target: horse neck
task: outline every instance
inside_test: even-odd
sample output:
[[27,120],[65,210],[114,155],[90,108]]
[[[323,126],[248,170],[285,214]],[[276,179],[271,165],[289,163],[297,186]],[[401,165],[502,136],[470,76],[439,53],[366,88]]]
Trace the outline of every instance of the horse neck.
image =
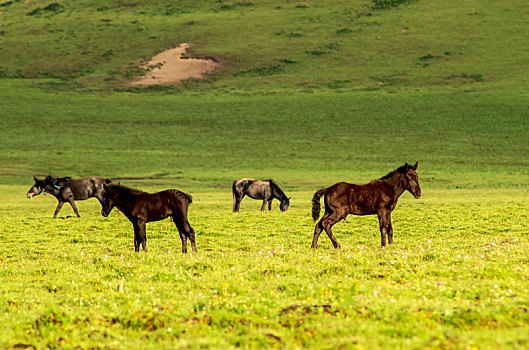
[[51,194],[56,197],[58,197],[60,190],[61,189],[57,189],[55,186],[48,184],[46,184],[43,189],[44,189],[45,192]]
[[392,176],[386,179],[380,180],[387,183],[393,187],[393,190],[396,198],[400,197],[403,193],[405,189],[404,182],[404,177],[401,173],[397,172],[394,172],[396,173]]
[[272,190],[272,194],[273,196],[281,201],[283,201],[286,197],[285,193],[276,185],[274,183],[272,186],[271,184]]
[[63,187],[69,179],[67,178],[61,178],[57,180],[56,183],[59,186]]
[[112,202],[113,200],[115,206],[121,211],[125,213],[129,212],[127,211],[129,206],[137,196],[138,194],[129,193],[125,194],[115,191],[112,196]]

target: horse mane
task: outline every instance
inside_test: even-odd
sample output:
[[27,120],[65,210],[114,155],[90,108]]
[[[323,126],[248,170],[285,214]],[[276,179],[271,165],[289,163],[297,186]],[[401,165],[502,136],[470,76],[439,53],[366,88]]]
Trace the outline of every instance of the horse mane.
[[132,188],[120,184],[116,184],[110,183],[112,184],[107,185],[107,187],[117,192],[122,197],[124,197],[124,199],[132,199],[141,194],[148,193],[141,190]]
[[70,177],[63,177],[61,178],[56,176],[50,175],[48,175],[44,180],[44,182],[53,184],[58,185],[62,183],[63,184],[72,178]]
[[268,181],[272,190],[272,193],[276,193],[279,194],[280,198],[286,198],[286,196],[285,194],[279,187],[272,179],[265,180]]
[[401,166],[395,170],[390,172],[386,175],[380,178],[379,180],[383,180],[391,178],[397,173],[400,173],[405,174],[407,171],[406,165],[402,165],[404,166]]

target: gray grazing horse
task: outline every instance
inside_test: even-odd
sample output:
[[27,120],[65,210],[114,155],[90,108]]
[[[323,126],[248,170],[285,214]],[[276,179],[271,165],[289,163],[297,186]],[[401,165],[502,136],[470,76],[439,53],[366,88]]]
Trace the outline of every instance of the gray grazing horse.
[[69,202],[78,218],[80,217],[74,201],[77,200],[85,200],[92,197],[97,198],[102,205],[103,203],[103,183],[111,183],[110,180],[97,177],[92,177],[80,179],[73,179],[69,177],[60,178],[50,175],[43,179],[39,179],[35,176],[33,177],[35,182],[33,186],[27,191],[27,198],[31,198],[42,193],[50,193],[59,201],[52,219],[55,219],[58,213],[65,202]]
[[261,211],[264,211],[266,203],[268,202],[268,209],[271,210],[272,199],[277,198],[280,202],[280,210],[285,211],[288,209],[290,200],[280,188],[271,179],[267,180],[257,180],[244,178],[239,180],[234,181],[232,186],[233,198],[233,212],[238,212],[240,208],[240,203],[245,195],[253,199],[262,199],[263,201]]

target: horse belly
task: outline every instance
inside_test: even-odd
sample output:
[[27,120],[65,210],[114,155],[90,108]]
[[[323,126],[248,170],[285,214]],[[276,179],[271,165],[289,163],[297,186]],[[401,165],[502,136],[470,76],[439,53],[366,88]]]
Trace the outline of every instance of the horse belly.
[[358,215],[369,215],[376,214],[376,211],[372,208],[367,206],[361,205],[356,205],[352,207],[351,214]]
[[76,184],[74,185],[68,186],[68,187],[71,191],[73,194],[75,199],[78,200],[84,200],[90,198],[92,195],[92,189],[88,186],[84,184]]
[[369,215],[376,214],[375,202],[372,198],[356,195],[358,196],[352,196],[351,199],[350,206],[351,210],[351,214],[360,215]]
[[247,193],[246,195],[251,198],[254,199],[262,199],[270,197],[270,194],[267,194],[266,191],[262,190],[254,189],[250,189]]
[[162,220],[168,217],[170,215],[160,215],[160,213],[152,214],[152,213],[147,216],[147,222],[151,222],[158,221]]
[[172,214],[172,210],[167,198],[160,196],[155,197],[150,197],[151,201],[149,201],[149,205],[146,205],[144,209],[147,215],[147,221],[157,221],[162,220],[166,218]]

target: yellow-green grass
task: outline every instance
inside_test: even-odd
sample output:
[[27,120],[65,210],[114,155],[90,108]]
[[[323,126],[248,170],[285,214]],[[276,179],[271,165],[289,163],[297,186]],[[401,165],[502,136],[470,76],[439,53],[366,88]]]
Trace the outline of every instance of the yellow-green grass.
[[195,193],[188,216],[197,234],[198,253],[181,254],[177,229],[167,220],[147,225],[148,253],[133,253],[132,225],[116,210],[107,219],[100,216],[96,199],[77,202],[82,218],[76,219],[71,208],[65,206],[57,220],[50,219],[56,202],[51,196],[25,199],[26,186],[0,186],[3,195],[0,242],[0,308],[0,343],[4,348],[21,343],[38,347],[125,348],[233,348],[481,348],[526,348],[529,344],[529,256],[527,190],[439,190],[423,188],[424,196],[417,201],[406,192],[393,214],[395,244],[381,249],[376,216],[351,217],[335,226],[334,233],[344,249],[334,250],[326,235],[321,235],[318,250],[309,250],[313,229],[309,205],[312,191],[293,191],[290,210],[282,214],[274,203],[272,212],[259,212],[260,202],[244,199],[239,214],[231,213],[231,195],[229,191]]

